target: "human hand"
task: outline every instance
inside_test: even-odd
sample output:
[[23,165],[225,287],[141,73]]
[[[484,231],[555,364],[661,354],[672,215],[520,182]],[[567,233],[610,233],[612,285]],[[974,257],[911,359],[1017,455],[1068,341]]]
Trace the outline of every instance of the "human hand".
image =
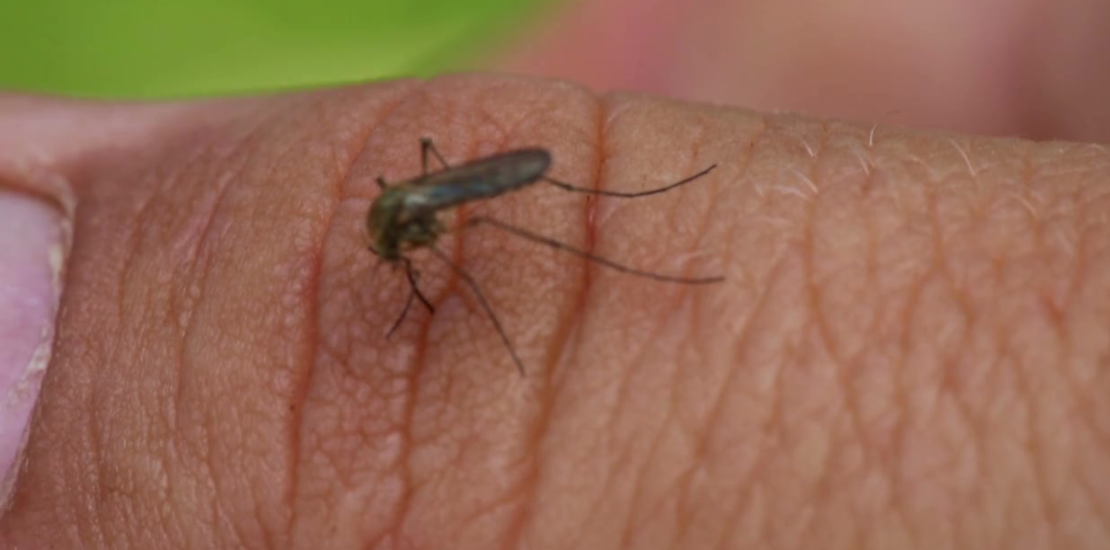
[[[33,100],[2,111],[3,179],[77,208],[56,340],[16,485],[0,523],[0,547],[119,548],[610,548],[1105,547],[1110,464],[1103,444],[1108,429],[1108,240],[1105,183],[1110,175],[1110,156],[1103,146],[968,138],[677,103],[639,96],[596,97],[574,86],[509,78],[458,76],[288,95],[160,106],[96,106]],[[393,182],[419,172],[417,139],[428,134],[453,162],[529,144],[554,151],[553,176],[610,189],[638,189],[680,178],[712,162],[720,165],[706,180],[671,194],[631,201],[589,198],[538,187],[471,207],[628,263],[660,271],[726,275],[719,286],[686,287],[630,278],[512,237],[476,229],[445,245],[482,285],[530,371],[522,378],[471,295],[441,265],[415,254],[437,313],[416,310],[391,340],[384,338],[408,291],[402,274],[376,267],[361,232],[378,174]]]

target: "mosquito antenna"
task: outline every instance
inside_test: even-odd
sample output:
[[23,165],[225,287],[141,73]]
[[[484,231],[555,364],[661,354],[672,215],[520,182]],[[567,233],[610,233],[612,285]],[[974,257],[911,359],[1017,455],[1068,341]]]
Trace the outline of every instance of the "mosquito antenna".
[[714,164],[701,171],[684,179],[662,187],[638,192],[624,192],[593,189],[577,186],[552,178],[545,176],[541,178],[545,182],[555,186],[566,191],[596,195],[608,196],[626,198],[632,198],[645,196],[662,193],[686,184],[700,178],[715,169],[717,165]]
[[429,248],[434,255],[449,266],[471,289],[494,326],[503,343],[508,350],[521,375],[525,375],[524,367],[498,318],[474,279],[460,266],[453,261],[437,247],[429,244]]
[[661,274],[640,270],[623,265],[552,239],[486,216],[474,216],[464,223],[465,227],[476,226],[482,224],[486,224],[500,230],[589,260],[623,273],[634,275],[658,281],[688,284],[704,284],[720,282],[724,280],[724,276],[702,277],[680,277]]

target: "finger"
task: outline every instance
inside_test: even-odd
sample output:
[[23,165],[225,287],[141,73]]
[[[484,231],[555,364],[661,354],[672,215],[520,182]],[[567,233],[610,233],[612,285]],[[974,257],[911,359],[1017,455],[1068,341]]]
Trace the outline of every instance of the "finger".
[[[41,149],[46,124],[32,124],[38,120],[26,114],[33,111],[43,113],[49,103],[11,95],[0,96],[0,186],[0,404],[0,493],[0,503],[5,502],[14,481],[28,423],[52,349],[55,318],[68,248],[72,215],[72,194],[64,175],[50,169]],[[54,112],[66,110],[53,103]]]
[[[22,547],[104,540],[104,546],[167,546],[171,536],[199,546],[298,546],[605,547],[614,544],[702,548],[742,540],[771,548],[783,541],[751,525],[790,525],[801,505],[810,511],[801,542],[834,541],[845,531],[923,542],[956,515],[984,528],[966,537],[1001,537],[988,518],[1017,504],[1031,532],[1050,524],[1036,496],[1041,464],[1069,464],[1081,479],[1102,480],[1098,449],[1077,445],[1022,446],[1030,420],[1070,402],[1081,404],[1036,437],[1088,437],[1086,414],[1097,416],[1103,278],[1084,275],[1103,269],[1101,218],[1068,198],[1096,205],[1108,162],[1099,148],[915,135],[622,96],[598,99],[576,88],[529,81],[459,76],[430,82],[277,97],[223,105],[224,122],[188,126],[126,162],[112,155],[84,166],[90,192],[82,204],[58,348],[29,444],[27,466],[0,531]],[[384,335],[408,295],[403,273],[377,270],[360,233],[378,174],[393,182],[419,172],[419,137],[430,132],[450,163],[525,144],[553,151],[552,177],[607,188],[651,187],[680,178],[710,158],[719,164],[710,181],[657,203],[609,201],[536,188],[465,208],[460,217],[494,209],[499,219],[564,237],[568,243],[638,266],[726,273],[726,285],[711,292],[632,279],[507,235],[469,232],[439,244],[482,285],[525,362],[539,366],[522,379],[468,291],[444,268],[414,259],[436,314],[418,309],[390,341]],[[1053,499],[1080,525],[1098,527],[1083,485],[1053,484]],[[977,448],[992,470],[968,481],[968,459],[957,450]],[[899,501],[859,478],[897,482]],[[1023,414],[993,414],[997,403],[1024,404]]]
[[108,144],[124,149],[133,145],[137,135],[146,135],[177,108],[171,105],[130,108],[123,117],[112,104],[91,104],[7,94],[0,96],[0,272],[0,404],[0,503],[5,502],[19,472],[27,425],[52,353],[58,300],[63,291],[76,200],[70,168],[92,149],[101,149]]

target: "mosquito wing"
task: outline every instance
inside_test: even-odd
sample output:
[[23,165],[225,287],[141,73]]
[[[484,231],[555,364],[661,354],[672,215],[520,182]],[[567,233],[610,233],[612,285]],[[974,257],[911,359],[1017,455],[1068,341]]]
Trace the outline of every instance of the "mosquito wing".
[[489,198],[522,188],[538,181],[546,172],[551,162],[550,154],[544,149],[522,149],[475,160],[462,165],[431,173],[403,184],[406,189],[403,208],[414,217],[471,201]]

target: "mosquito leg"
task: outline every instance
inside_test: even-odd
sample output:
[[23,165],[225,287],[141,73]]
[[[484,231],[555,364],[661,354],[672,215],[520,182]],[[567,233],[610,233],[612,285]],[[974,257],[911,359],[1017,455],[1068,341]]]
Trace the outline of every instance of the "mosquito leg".
[[476,216],[469,219],[464,223],[463,227],[475,226],[485,224],[504,232],[566,252],[621,272],[658,281],[688,284],[704,284],[720,282],[724,280],[724,276],[702,277],[682,277],[660,274],[641,270],[626,266],[550,238],[500,221],[486,216]]
[[644,191],[634,192],[626,192],[599,190],[576,186],[568,183],[545,176],[541,178],[545,182],[555,186],[566,191],[589,194],[626,198],[632,198],[645,196],[662,193],[686,184],[698,179],[704,176],[717,167],[716,163],[703,170],[691,176],[665,186]]
[[427,137],[423,137],[420,139],[421,153],[422,176],[426,176],[428,172],[428,154],[430,149],[434,147],[432,139]]
[[430,152],[441,164],[445,169],[449,169],[450,165],[445,160],[438,151],[431,138],[425,137],[421,139],[421,155],[423,175],[427,175],[428,156]]
[[413,292],[430,313],[435,314],[435,309],[427,298],[423,294],[420,290],[417,284],[418,274],[412,266],[411,261],[407,258],[402,258],[405,268],[405,272],[411,288]]
[[389,330],[386,335],[387,339],[391,338],[392,335],[402,323],[411,307],[416,295],[415,288],[411,289],[402,311]]
[[385,190],[386,189],[388,185],[387,183],[382,176],[378,176],[375,181],[381,190]]
[[420,290],[417,284],[418,274],[412,266],[411,261],[406,258],[401,259],[404,265],[406,277],[410,286],[410,292],[407,298],[404,306],[399,316],[395,321],[387,333],[387,339],[399,328],[412,306],[414,299],[418,298],[429,311],[430,313],[434,313],[434,308]]
[[469,287],[478,300],[510,354],[521,375],[525,375],[524,367],[503,327],[477,283],[464,269],[453,261],[438,248],[433,245],[429,247],[432,253],[451,268]]

